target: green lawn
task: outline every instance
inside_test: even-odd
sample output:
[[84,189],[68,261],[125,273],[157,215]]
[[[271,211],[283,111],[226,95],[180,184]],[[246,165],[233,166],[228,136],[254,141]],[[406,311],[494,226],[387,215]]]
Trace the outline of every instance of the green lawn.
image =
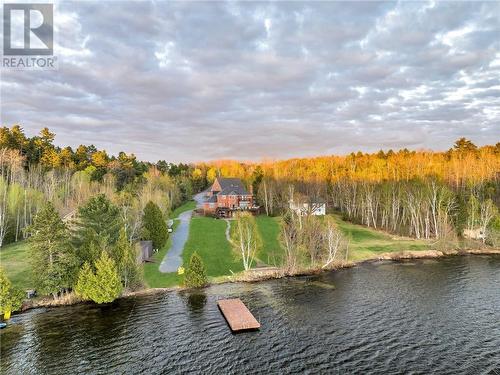
[[226,221],[207,217],[193,217],[191,221],[189,236],[184,248],[183,257],[185,266],[188,264],[190,256],[196,251],[204,261],[207,270],[207,274],[212,277],[226,275],[230,275],[231,271],[235,273],[243,270],[242,262],[234,257],[230,245],[225,237]]
[[[429,241],[404,238],[392,235],[363,226],[350,223],[342,220],[339,215],[333,215],[343,233],[349,240],[349,260],[357,261],[374,257],[378,254],[386,252],[396,252],[406,250],[426,250],[430,249]],[[256,218],[258,227],[263,241],[263,249],[259,255],[261,261],[270,265],[281,265],[283,252],[278,239],[279,233],[279,218],[261,215]]]
[[269,265],[278,266],[282,264],[283,258],[283,251],[278,239],[280,229],[279,224],[279,217],[270,217],[263,215],[256,216],[257,225],[263,242],[263,247],[261,251],[258,255],[260,261]]
[[27,241],[21,241],[16,243],[7,245],[1,248],[0,249],[0,265],[5,272],[7,276],[14,286],[23,289],[29,289],[33,287],[31,283],[31,270],[28,253],[29,250]]
[[187,202],[173,210],[170,216],[170,218],[176,218],[182,213],[186,211],[195,209],[196,207],[196,202],[193,200],[191,200]]
[[[183,254],[184,266],[188,264],[191,254],[196,250],[204,262],[209,276],[214,277],[228,275],[242,271],[243,267],[241,260],[235,258],[230,245],[225,238],[226,221],[205,217],[192,217],[188,241],[185,246]],[[415,240],[397,237],[359,225],[343,221],[338,215],[334,215],[340,228],[349,239],[349,259],[355,261],[371,258],[383,252],[393,252],[405,250],[426,250],[430,248],[429,242],[422,240]],[[32,288],[27,242],[22,241],[15,244],[7,245],[0,249],[0,264],[15,287],[25,289]],[[255,218],[263,241],[263,248],[258,257],[261,262],[271,265],[281,265],[283,251],[279,243],[279,219],[262,215]],[[144,263],[144,276],[146,285],[152,288],[159,287],[172,287],[181,283],[181,278],[175,273],[162,273],[158,270],[160,264],[171,246],[171,236],[167,242],[166,246],[153,256],[154,263]],[[190,201],[174,210],[171,217],[175,218],[181,213],[195,207],[195,201]],[[179,224],[179,220],[174,220],[174,232]]]
[[349,259],[353,261],[371,258],[381,253],[388,252],[394,252],[406,250],[428,250],[430,246],[428,241],[402,238],[359,225],[348,222],[342,220],[339,215],[333,215],[342,231],[349,239]]

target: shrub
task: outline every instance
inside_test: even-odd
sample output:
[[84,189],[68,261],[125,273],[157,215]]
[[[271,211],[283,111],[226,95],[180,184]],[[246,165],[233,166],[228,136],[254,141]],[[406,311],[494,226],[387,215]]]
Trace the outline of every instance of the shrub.
[[0,267],[0,314],[5,314],[10,315],[10,312],[16,311],[21,308],[24,297],[24,293],[20,289],[14,288],[2,269]]
[[200,256],[195,252],[191,256],[189,264],[185,273],[185,285],[189,287],[196,288],[205,287],[208,283],[208,281],[204,264]]

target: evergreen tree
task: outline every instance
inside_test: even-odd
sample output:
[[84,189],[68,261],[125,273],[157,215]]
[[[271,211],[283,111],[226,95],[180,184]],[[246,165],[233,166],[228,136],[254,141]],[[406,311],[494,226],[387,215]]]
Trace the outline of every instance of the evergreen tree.
[[205,266],[200,256],[195,252],[191,256],[188,267],[185,273],[185,285],[192,288],[197,288],[206,286],[208,283]]
[[78,296],[86,300],[91,300],[95,289],[97,288],[96,282],[96,278],[88,262],[85,262],[79,272],[77,282],[75,286],[75,291]]
[[111,302],[121,295],[123,287],[121,283],[120,278],[115,262],[109,256],[106,251],[103,251],[95,264],[96,273],[94,274],[89,264],[86,261],[80,272],[75,289],[77,295],[85,299],[89,299],[99,304]]
[[151,201],[147,203],[144,209],[143,224],[145,236],[153,242],[153,248],[158,249],[162,248],[166,244],[168,237],[168,230],[165,219],[159,207]]
[[33,225],[27,229],[31,236],[29,240],[31,254],[30,258],[32,267],[32,273],[34,280],[34,284],[39,292],[43,294],[52,294],[55,298],[58,293],[71,287],[73,283],[77,266],[75,256],[69,240],[69,234],[66,226],[51,203],[47,203],[39,212],[35,217]]
[[111,247],[116,244],[119,234],[120,229],[123,225],[119,210],[103,193],[92,198],[83,206],[79,208],[78,216],[73,234],[73,241],[78,250],[78,255],[82,264],[86,260],[89,264],[93,264],[100,252],[96,254],[95,247],[97,243],[101,249]]
[[131,286],[141,284],[142,278],[137,260],[137,253],[136,249],[128,240],[125,228],[122,228],[116,245],[112,253],[112,257],[115,262],[122,281],[122,283],[125,289]]
[[22,291],[13,287],[10,281],[5,274],[2,268],[0,268],[0,315],[5,313],[10,314],[10,312],[16,311],[20,309],[22,305],[24,295]]
[[478,148],[477,147],[473,142],[463,137],[456,141],[453,147],[455,151],[459,153],[459,154],[474,153],[474,154],[478,152]]

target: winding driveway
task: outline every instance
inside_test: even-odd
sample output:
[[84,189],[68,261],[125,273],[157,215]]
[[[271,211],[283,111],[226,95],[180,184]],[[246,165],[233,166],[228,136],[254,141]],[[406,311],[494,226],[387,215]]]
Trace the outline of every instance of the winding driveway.
[[[161,273],[177,272],[177,269],[183,264],[182,253],[189,234],[189,227],[193,211],[194,210],[189,210],[180,214],[178,218],[177,218],[180,222],[177,228],[172,234],[172,244],[170,248],[161,263],[159,267]],[[205,191],[194,196],[194,200],[197,202],[197,206],[199,206],[203,203]]]

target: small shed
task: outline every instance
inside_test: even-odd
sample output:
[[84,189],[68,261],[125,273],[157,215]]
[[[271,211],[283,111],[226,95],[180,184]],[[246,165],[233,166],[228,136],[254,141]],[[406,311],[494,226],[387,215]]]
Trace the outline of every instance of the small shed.
[[149,260],[152,257],[153,253],[153,247],[152,242],[151,240],[147,240],[145,241],[140,241],[138,244],[139,249],[138,256],[138,263],[142,263]]

